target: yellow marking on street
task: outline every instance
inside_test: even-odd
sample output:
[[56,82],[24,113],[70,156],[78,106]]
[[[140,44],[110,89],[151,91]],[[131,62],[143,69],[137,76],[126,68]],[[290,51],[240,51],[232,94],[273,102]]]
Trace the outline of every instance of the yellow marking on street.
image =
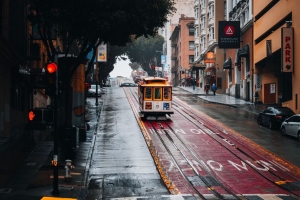
[[44,197],[40,200],[77,200],[77,198],[69,198],[55,197]]

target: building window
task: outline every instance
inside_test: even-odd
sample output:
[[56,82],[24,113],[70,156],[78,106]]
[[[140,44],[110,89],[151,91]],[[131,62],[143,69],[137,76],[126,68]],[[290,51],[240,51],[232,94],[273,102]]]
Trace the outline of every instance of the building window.
[[189,50],[194,50],[194,41],[189,41]]
[[213,40],[214,38],[214,27],[210,27],[209,30],[209,40]]
[[194,61],[194,55],[189,55],[189,63],[193,63]]
[[205,50],[206,48],[206,37],[202,37],[201,40],[201,51]]
[[194,35],[195,28],[193,27],[189,27],[189,35],[192,36]]

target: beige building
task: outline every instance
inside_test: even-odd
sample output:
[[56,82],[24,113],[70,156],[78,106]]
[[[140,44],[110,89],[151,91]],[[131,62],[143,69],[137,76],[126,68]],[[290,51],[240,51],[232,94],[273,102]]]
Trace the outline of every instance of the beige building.
[[[218,93],[225,93],[227,85],[226,80],[226,73],[223,69],[224,57],[224,50],[218,48],[217,37],[218,39],[218,22],[226,19],[226,0],[195,0],[194,8],[195,16],[195,62],[190,65],[190,70],[192,74],[195,74],[197,81],[198,85],[204,92],[204,85],[209,84],[210,86],[215,82],[218,88]],[[205,63],[207,52],[213,52],[215,58],[209,63]]]
[[298,42],[300,30],[300,22],[299,1],[295,0],[284,1],[274,0],[254,0],[253,3],[254,29],[253,35],[254,43],[254,55],[253,59],[255,78],[254,80],[255,88],[260,94],[260,101],[265,104],[278,103],[291,108],[294,112],[299,113],[299,99],[298,94],[300,94],[299,80],[300,72],[297,67],[300,63],[300,58],[296,56],[300,49],[300,43]]
[[171,63],[172,79],[171,79],[173,86],[177,86],[181,84],[182,80],[191,78],[188,72],[189,72],[190,65],[194,62],[194,17],[188,17],[182,14],[179,20],[179,24],[175,28],[172,33],[170,38],[171,42]]

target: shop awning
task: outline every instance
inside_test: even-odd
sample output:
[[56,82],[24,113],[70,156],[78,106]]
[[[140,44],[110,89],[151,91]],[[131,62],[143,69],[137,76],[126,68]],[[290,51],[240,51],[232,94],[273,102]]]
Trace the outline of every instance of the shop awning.
[[247,45],[246,45],[242,48],[239,50],[239,56],[242,57],[247,57],[249,54],[249,50],[250,48],[248,43]]
[[216,69],[215,66],[210,66],[212,67],[208,67],[203,71],[208,72]]
[[232,64],[231,57],[230,57],[224,62],[223,67],[223,69],[232,69]]
[[204,64],[194,64],[196,65],[192,65],[190,68],[190,71],[200,70],[204,70],[206,67],[206,65]]
[[[235,66],[241,66],[241,57],[239,53],[238,53],[235,58],[235,64],[234,62]],[[240,53],[240,48],[239,51]]]

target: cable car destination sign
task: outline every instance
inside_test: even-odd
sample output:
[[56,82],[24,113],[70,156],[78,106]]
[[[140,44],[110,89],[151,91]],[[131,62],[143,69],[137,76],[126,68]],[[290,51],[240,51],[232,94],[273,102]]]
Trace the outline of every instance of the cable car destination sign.
[[218,40],[218,44],[219,48],[240,48],[240,21],[219,21]]

